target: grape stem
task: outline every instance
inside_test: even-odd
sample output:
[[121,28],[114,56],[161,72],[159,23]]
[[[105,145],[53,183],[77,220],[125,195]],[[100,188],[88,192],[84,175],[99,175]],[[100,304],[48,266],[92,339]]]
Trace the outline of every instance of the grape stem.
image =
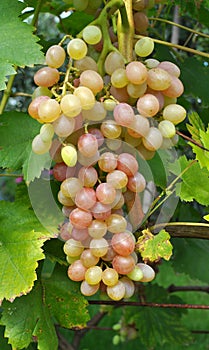
[[129,62],[133,61],[133,46],[134,28],[134,24],[132,6],[132,0],[124,0],[125,5],[126,6],[121,8],[119,13],[118,20],[117,31],[118,29],[118,38],[119,50],[128,62]]
[[[169,42],[153,38],[151,38],[153,41],[154,42],[162,45],[171,47],[184,51],[192,53],[192,54],[201,56],[209,58],[209,54],[204,52],[187,47]],[[134,35],[134,38],[139,39],[146,37],[143,35]]]
[[187,136],[181,132],[180,131],[176,131],[177,134],[183,138],[194,144],[200,148],[208,152],[209,152],[209,149],[206,148],[197,142],[193,139],[188,136]]
[[148,228],[153,232],[154,231],[159,231],[159,229],[166,228],[166,229],[172,237],[189,238],[209,239],[209,232],[208,234],[209,228],[209,224],[205,223],[184,222],[171,222],[167,223],[162,223],[154,225]]

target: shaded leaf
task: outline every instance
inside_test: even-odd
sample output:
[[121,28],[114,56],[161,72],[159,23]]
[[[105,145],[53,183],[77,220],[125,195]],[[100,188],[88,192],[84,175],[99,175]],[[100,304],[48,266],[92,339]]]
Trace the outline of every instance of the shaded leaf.
[[205,127],[204,124],[199,116],[196,112],[191,112],[190,114],[189,112],[188,119],[190,124],[188,124],[186,125],[188,130],[190,133],[193,139],[197,141],[200,141],[200,130],[205,131]]
[[62,27],[59,29],[63,30],[64,27],[66,33],[71,33],[72,36],[75,36],[95,18],[93,16],[83,12],[74,12],[67,17],[62,20]]

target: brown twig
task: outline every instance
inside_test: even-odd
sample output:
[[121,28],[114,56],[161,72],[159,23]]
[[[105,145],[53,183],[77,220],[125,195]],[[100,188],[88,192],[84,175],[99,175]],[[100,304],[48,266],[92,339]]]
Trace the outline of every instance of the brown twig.
[[137,302],[121,301],[117,301],[117,302],[109,300],[89,300],[89,304],[92,305],[103,305],[122,306],[136,306],[143,307],[162,308],[170,308],[189,309],[196,309],[209,310],[209,305],[193,304],[185,304],[165,303],[154,303],[150,302],[146,303]]
[[177,130],[176,133],[177,134],[188,141],[194,144],[200,148],[204,150],[209,152],[209,149],[206,148],[196,141],[190,137]]
[[173,285],[170,285],[167,289],[169,293],[183,291],[197,291],[202,292],[209,293],[209,286],[176,286],[172,284]]

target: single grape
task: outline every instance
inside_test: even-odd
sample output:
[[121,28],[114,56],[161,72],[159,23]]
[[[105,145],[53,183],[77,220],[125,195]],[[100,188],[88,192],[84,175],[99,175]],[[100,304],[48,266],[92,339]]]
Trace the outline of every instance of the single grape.
[[127,256],[116,255],[113,259],[112,264],[113,267],[119,274],[126,275],[133,270],[135,266],[135,262],[133,257],[131,255]]
[[132,137],[139,138],[142,136],[144,137],[148,134],[150,126],[149,123],[148,118],[145,117],[138,114],[136,114],[133,121],[130,125],[128,129],[128,132]]
[[126,75],[126,71],[125,68],[118,68],[112,73],[111,78],[111,82],[113,86],[117,88],[121,88],[125,87],[128,83],[128,79]]
[[119,280],[114,286],[107,286],[107,294],[110,298],[111,299],[115,301],[118,301],[124,298],[125,292],[126,291],[125,288],[124,284]]
[[131,176],[135,175],[138,170],[138,164],[135,158],[131,154],[127,153],[122,153],[118,156],[117,163],[117,169],[125,173],[127,176]]
[[154,41],[152,39],[148,37],[144,37],[144,38],[138,40],[135,45],[134,48],[136,55],[142,57],[146,57],[150,55],[153,52],[154,48]]
[[85,157],[87,156],[83,154],[79,151],[78,152],[78,161],[82,166],[87,167],[92,166],[96,164],[99,158],[99,156],[100,156],[98,151],[92,156]]
[[141,281],[143,277],[143,273],[139,266],[137,266],[139,265],[135,266],[133,270],[129,273],[128,272],[127,277],[134,281]]
[[95,155],[97,153],[98,149],[98,144],[97,140],[95,136],[89,133],[88,133],[79,137],[78,142],[78,149],[81,153],[83,155],[86,157],[91,157]]
[[86,0],[73,0],[73,6],[74,6],[76,11],[84,11],[88,6],[88,2],[90,1]]
[[105,269],[102,273],[102,280],[105,285],[110,286],[114,286],[118,281],[119,276],[117,272],[117,271],[112,268],[109,268],[109,267]]
[[32,96],[32,100],[36,99],[38,97],[43,96],[47,96],[51,98],[52,96],[52,94],[50,90],[46,87],[38,86],[33,92]]
[[88,229],[87,228],[85,229],[78,229],[72,226],[74,225],[70,224],[72,228],[71,234],[71,238],[72,238],[77,241],[80,241],[81,242],[85,240],[89,237],[88,233]]
[[104,107],[102,103],[98,101],[96,101],[93,107],[89,110],[83,110],[82,113],[84,119],[92,121],[101,121],[106,118],[107,112]]
[[153,94],[146,93],[146,94],[139,98],[137,102],[137,109],[139,113],[143,116],[147,117],[151,117],[155,116],[158,112],[160,107],[159,102],[156,96],[152,95]]
[[66,54],[64,49],[59,45],[53,45],[47,50],[46,55],[46,64],[51,67],[54,68],[58,68],[62,66],[65,60]]
[[72,134],[74,130],[75,124],[75,118],[68,118],[63,114],[54,122],[53,123],[53,128],[55,133],[60,137],[64,137],[64,138]]
[[96,62],[93,58],[89,56],[85,56],[85,57],[79,60],[76,60],[74,63],[75,68],[79,69],[82,72],[89,69],[97,72],[98,71],[98,67]]
[[61,190],[58,193],[58,200],[62,205],[70,207],[74,207],[75,203],[74,202],[71,198],[64,195]]
[[174,76],[171,76],[171,82],[170,86],[166,89],[162,91],[164,95],[172,98],[176,98],[182,95],[184,91],[184,88],[183,84],[180,79]]
[[75,240],[71,238],[70,239],[66,241],[63,247],[64,252],[65,254],[73,257],[78,256],[83,252],[84,248],[84,247],[80,241]]
[[102,77],[97,72],[93,70],[88,69],[84,71],[83,71],[80,76],[80,82],[81,86],[85,86],[89,88],[95,95],[103,89],[104,85],[104,83]]
[[143,192],[146,186],[146,181],[143,175],[138,172],[133,176],[129,177],[127,187],[130,191],[138,193],[139,192]]
[[124,126],[128,126],[133,122],[134,118],[134,113],[133,109],[129,104],[125,103],[120,103],[114,108],[114,112],[113,113],[115,121],[120,125]]
[[169,120],[171,122],[175,125],[183,121],[186,117],[186,110],[181,105],[177,104],[170,104],[164,108],[163,113],[163,117],[165,120]]
[[110,172],[116,169],[117,165],[117,159],[114,153],[110,152],[104,152],[100,157],[98,161],[99,168],[103,171],[106,172]]
[[78,173],[78,178],[85,187],[93,187],[96,183],[98,179],[98,175],[96,169],[90,166],[91,167],[81,167]]
[[104,103],[103,101],[103,105],[105,109],[105,110],[109,111],[113,111],[116,106],[116,102],[113,100],[109,98],[110,99],[105,99]]
[[143,274],[143,276],[141,280],[141,282],[148,282],[152,281],[155,277],[155,272],[152,267],[146,264],[142,263],[138,263],[137,265],[141,270]]
[[135,290],[135,286],[133,281],[128,278],[127,276],[122,276],[124,277],[120,278],[120,281],[124,284],[125,288],[125,293],[124,298],[127,299],[131,298],[134,294]]
[[147,79],[147,83],[148,85],[151,89],[159,91],[167,89],[170,86],[171,82],[171,77],[169,73],[163,69],[156,67],[158,68],[153,68],[148,71]]
[[96,100],[95,102],[95,97],[93,93],[89,88],[84,86],[80,86],[74,90],[74,96],[78,97],[80,101],[82,109],[85,110],[90,110],[94,107]]
[[37,135],[36,135],[32,142],[32,151],[37,154],[44,154],[48,152],[51,146],[51,140],[44,142],[40,134],[39,134]]
[[169,139],[173,137],[175,135],[176,131],[175,126],[171,121],[167,120],[164,120],[159,123],[158,128],[159,129],[161,133],[164,138],[169,138]]
[[102,220],[106,220],[111,214],[111,206],[108,204],[104,204],[98,201],[91,209],[91,211],[95,219]]
[[67,50],[68,54],[72,59],[79,60],[85,57],[87,53],[87,46],[85,42],[82,39],[76,38],[70,41],[67,46]]
[[143,138],[143,144],[148,150],[153,151],[154,151],[160,148],[162,143],[163,139],[161,132],[155,127],[151,127],[149,130],[149,131],[145,138]]
[[50,87],[58,83],[60,76],[59,71],[55,68],[47,67],[43,67],[36,72],[34,76],[34,81],[36,85],[44,87]]
[[75,203],[77,206],[78,207],[82,209],[87,210],[94,206],[96,202],[96,194],[93,188],[85,187],[76,193],[75,199]]
[[38,113],[39,119],[40,121],[45,123],[52,122],[59,118],[61,111],[60,104],[54,99],[48,99],[41,101],[38,107]]
[[88,131],[90,134],[95,136],[97,140],[98,146],[99,148],[104,142],[104,137],[101,131],[99,130],[101,129],[95,128],[89,128]]
[[179,67],[175,64],[171,62],[167,61],[163,61],[159,63],[158,68],[161,68],[167,71],[169,74],[174,76],[178,78],[180,75],[180,71]]
[[93,220],[91,224],[89,225],[88,230],[89,235],[93,238],[101,238],[106,234],[107,230],[107,225],[104,221],[100,220]]
[[124,57],[120,53],[115,51],[111,51],[107,56],[105,60],[105,65],[104,63],[105,70],[107,74],[112,75],[115,70],[119,68],[125,68],[125,62]]
[[98,26],[92,25],[87,25],[83,30],[82,36],[86,43],[91,44],[89,45],[94,45],[98,43],[99,43],[102,38],[102,34],[101,30]]
[[124,188],[127,184],[128,182],[128,178],[126,174],[123,171],[119,170],[114,170],[110,172],[109,172],[106,177],[106,182],[110,183],[116,189],[120,189]]
[[108,243],[106,239],[102,237],[103,238],[93,239],[90,241],[90,245],[89,247],[92,252],[92,254],[96,256],[97,257],[101,257],[107,253],[108,249]]
[[127,232],[121,232],[119,233],[115,233],[112,238],[111,243],[112,246],[118,255],[122,256],[127,257],[134,251],[135,247],[135,243],[132,238],[130,234]]
[[86,296],[91,296],[95,294],[96,294],[99,289],[100,285],[99,283],[97,284],[92,285],[88,284],[86,280],[83,280],[80,286],[80,290],[83,295]]
[[110,139],[114,139],[118,138],[121,134],[122,130],[121,126],[117,124],[114,120],[106,120],[103,122],[102,123],[100,128],[102,133],[105,137]]
[[138,98],[142,96],[143,96],[147,89],[147,83],[145,82],[141,84],[135,84],[129,83],[127,86],[127,91],[130,97],[134,98]]
[[74,145],[67,145],[62,148],[61,153],[62,158],[65,164],[70,167],[74,167],[76,165],[77,161],[77,151]]
[[52,125],[53,124],[43,124],[40,130],[40,134],[41,138],[44,142],[48,142],[51,141],[54,135],[54,129]]
[[88,284],[92,285],[96,285],[97,284],[101,281],[102,277],[102,271],[101,267],[97,266],[93,266],[88,268],[85,274],[85,280]]
[[63,114],[68,117],[73,117],[78,116],[82,109],[81,102],[78,96],[71,94],[66,94],[61,100],[60,104]]
[[99,261],[99,257],[97,257],[92,253],[91,249],[85,249],[82,253],[80,257],[80,261],[81,260],[83,265],[87,268],[92,267],[90,266],[95,266]]
[[145,82],[147,78],[147,70],[146,66],[142,63],[137,61],[135,61],[128,63],[128,65],[126,67],[126,74],[129,81],[133,84],[141,84]]
[[81,182],[78,178],[74,177],[70,177],[66,179],[62,182],[62,183],[60,188],[62,192],[66,197],[71,197],[69,198],[75,199],[75,197],[78,191],[80,191],[83,187]]
[[116,88],[113,86],[111,86],[110,90],[110,94],[119,102],[128,102],[129,100],[129,96],[127,90],[127,86],[126,86],[122,88]]
[[71,280],[76,281],[80,281],[84,280],[86,271],[87,271],[87,268],[83,266],[81,260],[77,260],[71,264],[68,269],[68,276]]
[[114,187],[110,184],[105,182],[98,185],[96,191],[96,196],[98,201],[104,204],[109,204],[113,203],[114,200],[116,196],[116,191]]
[[144,63],[145,63],[147,68],[151,69],[152,68],[156,68],[158,65],[158,68],[160,63],[157,59],[151,58],[149,58],[145,60]]
[[139,12],[135,12],[133,15],[134,24],[135,32],[140,34],[145,32],[147,29],[149,25],[149,21],[147,16],[144,12],[140,11]]
[[92,221],[92,217],[91,213],[86,211],[79,208],[75,208],[71,213],[69,219],[70,217],[70,221],[74,227],[80,229],[84,229],[88,227],[91,223]]

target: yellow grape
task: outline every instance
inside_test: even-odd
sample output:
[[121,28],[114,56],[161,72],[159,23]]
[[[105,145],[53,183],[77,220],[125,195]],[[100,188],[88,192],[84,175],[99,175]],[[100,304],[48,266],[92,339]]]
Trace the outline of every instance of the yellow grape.
[[68,145],[64,147],[63,147],[61,151],[61,155],[64,162],[67,166],[72,167],[76,165],[77,161],[77,152],[76,148],[72,145]]

